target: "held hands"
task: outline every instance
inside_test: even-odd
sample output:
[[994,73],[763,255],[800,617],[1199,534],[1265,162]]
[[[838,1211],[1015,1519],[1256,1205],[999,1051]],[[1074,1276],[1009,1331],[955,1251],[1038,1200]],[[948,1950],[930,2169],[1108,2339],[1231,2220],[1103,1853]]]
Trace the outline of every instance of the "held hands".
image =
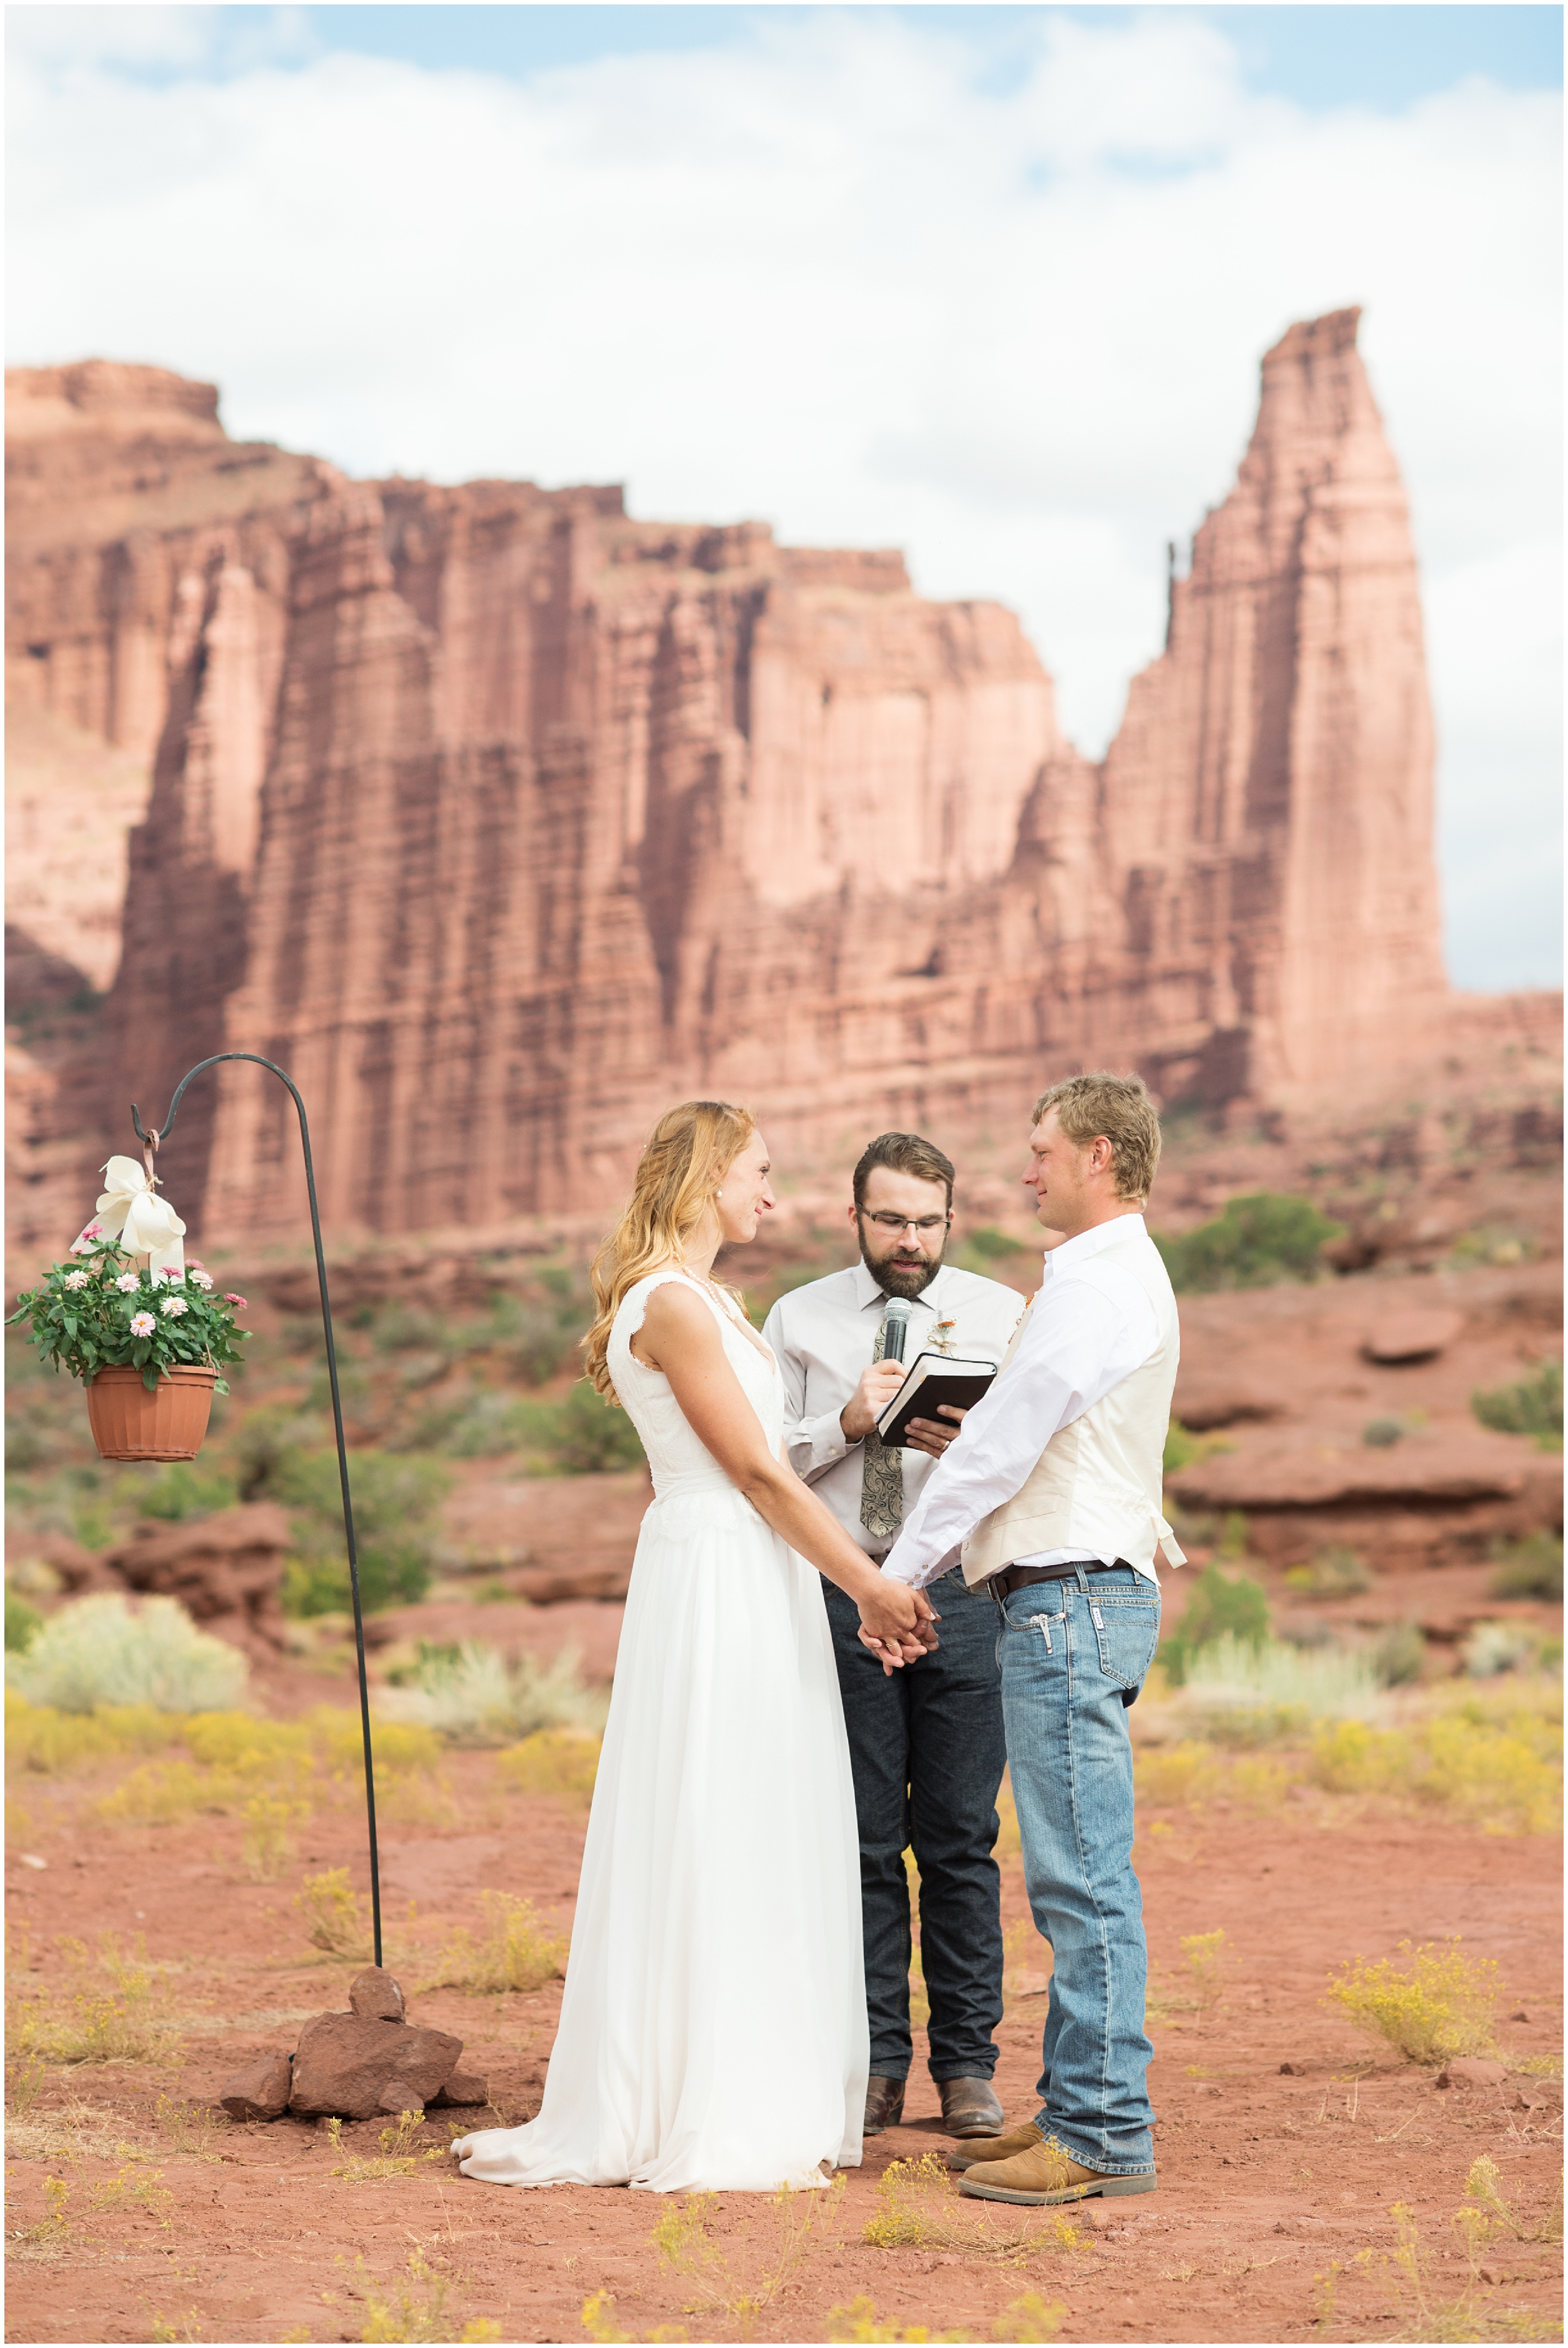
[[901,1362],[886,1360],[872,1363],[862,1375],[851,1400],[842,1409],[839,1423],[847,1441],[861,1442],[903,1383],[907,1368]]
[[860,1640],[882,1663],[886,1673],[917,1661],[938,1645],[935,1626],[939,1618],[923,1593],[878,1572],[872,1577],[871,1586],[856,1599],[861,1617]]

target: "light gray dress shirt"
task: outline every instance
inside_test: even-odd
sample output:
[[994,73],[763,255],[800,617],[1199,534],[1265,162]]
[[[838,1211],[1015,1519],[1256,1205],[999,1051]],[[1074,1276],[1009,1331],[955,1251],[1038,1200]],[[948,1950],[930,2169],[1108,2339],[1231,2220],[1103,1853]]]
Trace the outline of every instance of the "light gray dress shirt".
[[[763,1332],[781,1367],[784,1389],[784,1440],[790,1462],[863,1550],[879,1560],[889,1547],[886,1538],[871,1534],[860,1520],[863,1446],[846,1439],[839,1418],[872,1357],[886,1298],[864,1262],[790,1292],[773,1307]],[[1023,1310],[1024,1299],[1009,1285],[945,1264],[914,1304],[904,1357],[908,1364],[933,1344],[937,1322],[951,1318],[950,1351],[999,1364]],[[907,1449],[901,1453],[906,1521],[937,1461],[928,1455]]]
[[[1082,1415],[1145,1362],[1159,1344],[1159,1328],[1146,1292],[1126,1271],[1099,1261],[1107,1248],[1134,1234],[1153,1250],[1142,1215],[1128,1215],[1094,1227],[1045,1252],[1042,1283],[1017,1351],[1006,1370],[968,1416],[917,1507],[907,1513],[903,1530],[885,1567],[891,1576],[918,1588],[958,1563],[960,1545],[984,1519],[1020,1490],[1052,1437]],[[1053,1550],[1017,1560],[1020,1566],[1037,1567],[1088,1558],[1087,1551]],[[1146,1576],[1159,1583],[1153,1563]]]

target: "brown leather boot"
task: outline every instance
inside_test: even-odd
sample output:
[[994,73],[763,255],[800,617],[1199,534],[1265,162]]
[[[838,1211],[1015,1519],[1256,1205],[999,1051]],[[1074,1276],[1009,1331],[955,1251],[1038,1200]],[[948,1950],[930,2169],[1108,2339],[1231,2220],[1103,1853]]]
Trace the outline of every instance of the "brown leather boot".
[[876,2135],[898,2124],[902,2117],[907,2083],[903,2078],[897,2079],[873,2075],[868,2078],[863,2127],[864,2136]]
[[1094,2171],[1073,2160],[1059,2145],[1042,2138],[1029,2149],[1004,2159],[973,2163],[959,2178],[959,2192],[993,2200],[1030,2205],[1066,2203],[1096,2196],[1110,2198],[1147,2193],[1157,2189],[1154,2171],[1116,2175]]
[[1037,2122],[1030,2122],[1007,2134],[966,2143],[950,2151],[948,2157],[949,2168],[963,2171],[979,2163],[1000,2162],[1030,2150],[1044,2140]]
[[948,2133],[961,2138],[999,2137],[1005,2127],[1005,2114],[988,2077],[962,2076],[938,2082],[943,2125]]

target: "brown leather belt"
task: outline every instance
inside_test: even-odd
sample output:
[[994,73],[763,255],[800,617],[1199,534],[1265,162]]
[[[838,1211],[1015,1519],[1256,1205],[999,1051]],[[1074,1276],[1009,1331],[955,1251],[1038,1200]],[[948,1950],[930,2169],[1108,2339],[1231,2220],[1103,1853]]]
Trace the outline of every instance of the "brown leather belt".
[[[1080,1569],[1076,1561],[1038,1568],[1013,1566],[1005,1568],[984,1585],[999,1604],[1016,1590],[1041,1581],[1058,1579],[1075,1579]],[[1132,1570],[1126,1560],[1117,1560],[1110,1566],[1100,1560],[1083,1560],[1081,1569],[1085,1574],[1095,1574],[1121,1569]]]

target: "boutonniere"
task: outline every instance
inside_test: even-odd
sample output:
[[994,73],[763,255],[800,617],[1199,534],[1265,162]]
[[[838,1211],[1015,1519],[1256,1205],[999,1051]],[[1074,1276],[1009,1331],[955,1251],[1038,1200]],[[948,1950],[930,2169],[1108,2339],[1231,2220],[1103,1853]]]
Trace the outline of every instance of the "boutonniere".
[[938,1319],[935,1322],[932,1334],[937,1350],[942,1354],[949,1356],[953,1355],[957,1324],[954,1317],[947,1316]]

